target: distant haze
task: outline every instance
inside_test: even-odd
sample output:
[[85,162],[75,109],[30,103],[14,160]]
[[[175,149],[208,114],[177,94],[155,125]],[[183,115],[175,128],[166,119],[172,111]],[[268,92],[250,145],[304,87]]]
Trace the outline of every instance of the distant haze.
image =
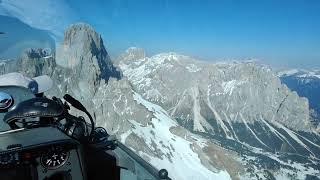
[[[0,15],[9,15],[19,18],[32,26],[31,22],[37,22],[36,27],[43,25],[43,29],[49,30],[57,35],[58,41],[62,30],[70,23],[81,21],[89,23],[102,35],[109,52],[112,56],[116,56],[129,47],[134,46],[144,48],[149,55],[172,51],[210,61],[217,61],[235,59],[258,59],[263,63],[278,67],[320,68],[320,1],[314,0],[306,1],[292,0],[238,1],[228,0],[222,1],[200,0],[157,0],[152,1],[148,0],[131,1],[127,0],[110,0],[106,1],[100,0],[87,1],[81,0],[55,1],[53,8],[47,7],[51,3],[40,3],[41,7],[37,8],[37,0],[32,0],[33,6],[23,6],[24,1],[15,1],[1,0],[0,5]],[[33,11],[23,10],[18,13],[10,11],[18,4],[23,8],[33,8]],[[51,16],[53,20],[53,25],[46,29]],[[42,16],[36,16],[38,10],[40,15],[45,14],[45,20],[41,21]],[[47,11],[39,11],[43,8]],[[37,21],[32,21],[33,17]]]

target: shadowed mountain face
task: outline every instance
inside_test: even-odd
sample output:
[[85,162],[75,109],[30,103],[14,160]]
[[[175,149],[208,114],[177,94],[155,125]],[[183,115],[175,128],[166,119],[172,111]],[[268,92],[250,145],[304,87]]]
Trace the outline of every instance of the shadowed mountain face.
[[296,91],[299,95],[299,96],[308,98],[311,110],[311,114],[315,120],[314,121],[315,125],[318,125],[320,122],[320,71],[316,70],[312,71],[300,70],[294,70],[296,71],[291,70],[291,74],[290,71],[286,72],[280,72],[280,76],[279,76],[282,82],[288,86],[292,91]]
[[1,26],[0,32],[4,32],[4,34],[0,34],[0,60],[7,59],[15,59],[20,56],[25,49],[30,48],[51,48],[54,52],[55,46],[55,42],[50,33],[46,31],[40,30],[32,27],[15,18],[0,15],[0,24],[5,24],[5,26]]
[[48,94],[61,96],[65,93],[71,94],[82,101],[90,110],[99,126],[104,126],[110,134],[115,134],[124,143],[135,150],[138,154],[158,168],[167,168],[174,179],[248,179],[303,179],[307,177],[316,177],[320,170],[320,140],[310,120],[308,101],[288,89],[270,69],[253,63],[221,64],[209,64],[175,53],[165,53],[156,55],[152,57],[146,57],[144,50],[137,48],[130,48],[116,60],[122,74],[115,66],[110,59],[99,34],[94,31],[90,26],[83,24],[77,24],[70,27],[66,32],[63,44],[57,49],[56,56],[45,56],[41,50],[29,50],[15,64],[8,62],[0,64],[0,73],[6,73],[12,71],[18,71],[30,76],[45,74],[51,76],[56,86]]

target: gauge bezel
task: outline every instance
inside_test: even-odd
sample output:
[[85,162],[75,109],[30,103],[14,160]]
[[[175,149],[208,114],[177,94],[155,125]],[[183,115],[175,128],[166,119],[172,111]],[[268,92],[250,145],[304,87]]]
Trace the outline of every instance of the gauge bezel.
[[40,163],[42,167],[49,170],[53,170],[57,169],[61,167],[67,162],[68,162],[70,154],[70,153],[69,151],[65,151],[65,150],[61,152],[66,153],[66,159],[60,164],[56,166],[52,167],[50,167],[45,164],[43,164],[43,159],[46,155],[48,152],[44,153],[41,154],[40,159]]
[[[15,155],[11,153],[4,153],[6,154],[1,154],[0,157],[0,165],[4,166],[7,165],[14,164],[15,162]],[[8,157],[10,158],[6,161],[3,161],[3,158],[7,156]]]

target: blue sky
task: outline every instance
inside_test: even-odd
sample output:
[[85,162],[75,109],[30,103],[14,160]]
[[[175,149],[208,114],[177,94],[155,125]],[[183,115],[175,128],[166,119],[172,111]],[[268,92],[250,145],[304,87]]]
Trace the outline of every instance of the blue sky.
[[[43,12],[46,16],[28,12],[25,16],[32,15],[32,17],[24,18],[38,27],[55,31],[55,28],[62,29],[60,24],[82,21],[89,23],[103,36],[104,40],[110,54],[116,56],[129,47],[134,46],[144,48],[148,55],[164,52],[172,51],[196,57],[209,61],[253,58],[260,59],[263,63],[281,67],[305,67],[309,68],[320,67],[320,0],[206,0],[84,0],[66,0],[42,1],[41,6],[50,6],[54,5],[54,9],[50,8],[37,7],[36,9],[47,9]],[[40,3],[33,3],[30,12],[37,12],[34,8]],[[46,17],[45,21],[41,21],[41,17]],[[20,7],[26,7],[23,3]],[[57,24],[51,26],[51,22]],[[33,2],[37,0],[28,0]],[[50,21],[50,27],[47,26]]]
[[225,0],[147,0],[120,0],[110,1],[96,0],[89,3],[83,0],[69,1],[69,2],[81,19],[93,25],[98,31],[102,33],[108,48],[112,54],[117,54],[131,46],[137,46],[146,49],[149,55],[161,52],[174,51],[208,60],[229,59],[258,58],[264,63],[282,66],[302,66],[307,67],[320,66],[320,0],[309,0],[301,1],[293,0],[287,1],[283,0],[249,1],[241,0],[237,1]]

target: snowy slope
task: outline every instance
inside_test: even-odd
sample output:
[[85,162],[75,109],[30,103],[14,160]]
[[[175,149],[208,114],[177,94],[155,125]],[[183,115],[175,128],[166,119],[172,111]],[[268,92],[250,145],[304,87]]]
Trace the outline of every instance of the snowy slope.
[[292,69],[288,70],[280,71],[276,74],[280,77],[285,77],[292,76],[304,78],[319,78],[320,80],[320,70],[315,70],[317,69],[313,70],[299,69]]
[[[118,63],[121,69],[133,86],[134,90],[147,100],[162,107],[168,113],[170,118],[176,121],[179,125],[204,138],[217,142],[221,147],[233,150],[242,155],[241,160],[249,166],[247,172],[254,172],[250,176],[257,174],[263,179],[268,179],[267,174],[274,177],[280,176],[289,178],[299,173],[300,177],[315,176],[319,171],[319,159],[320,155],[319,136],[315,134],[309,118],[309,109],[307,99],[299,97],[296,93],[290,91],[269,68],[252,63],[211,64],[195,60],[189,57],[173,53],[163,53],[149,57],[144,56],[141,49],[134,55],[135,49],[131,49],[129,54],[123,56]],[[303,170],[290,166],[286,161],[290,161],[313,171]],[[282,72],[287,75],[296,74],[297,70]],[[244,174],[244,179],[251,179],[254,177],[248,177]],[[314,73],[308,75],[318,75]],[[314,160],[310,161],[314,156]]]
[[[176,180],[193,179],[206,180],[217,179],[222,180],[227,179],[231,179],[229,174],[225,171],[221,171],[213,172],[209,170],[200,162],[200,158],[198,156],[192,149],[191,143],[183,138],[174,134],[170,130],[170,128],[179,126],[175,121],[170,118],[166,111],[159,106],[147,101],[141,97],[142,96],[134,92],[134,98],[138,104],[140,104],[145,107],[154,114],[154,118],[152,120],[152,125],[144,126],[140,124],[135,121],[130,121],[134,127],[131,131],[121,136],[121,141],[125,144],[126,139],[130,133],[134,133],[145,140],[146,143],[151,147],[155,146],[160,149],[163,154],[161,158],[152,157],[143,152],[137,152],[142,156],[146,156],[151,159],[150,163],[154,165],[159,169],[165,167],[169,172],[170,177]],[[205,144],[206,140],[201,138],[197,137],[200,144]]]
[[[139,53],[130,54],[118,63],[123,71],[124,76],[121,80],[111,79],[107,82],[98,78],[109,69],[111,73],[113,69],[105,65],[101,67],[95,65],[110,59],[92,53],[92,47],[100,47],[94,46],[84,46],[88,49],[77,51],[80,62],[75,64],[75,71],[61,67],[49,61],[59,57],[35,59],[28,56],[21,60],[21,72],[26,72],[32,77],[36,73],[47,74],[51,75],[57,85],[51,95],[62,95],[67,92],[82,100],[92,113],[97,121],[97,125],[105,127],[109,133],[117,135],[121,141],[159,169],[164,167],[168,169],[171,177],[178,179],[293,179],[313,178],[320,176],[320,137],[309,132],[301,131],[309,127],[308,121],[309,115],[307,101],[287,89],[273,73],[252,63],[232,64],[206,64],[175,53],[165,53],[148,58],[144,57],[145,53],[139,50]],[[68,42],[85,37],[100,37],[92,31],[86,31],[82,33],[71,33],[76,37],[70,36],[64,41]],[[64,59],[72,60],[75,48],[65,48],[71,50]],[[95,44],[92,38],[77,43]],[[82,32],[83,28],[78,28],[74,26],[73,31]],[[105,49],[102,45],[98,52],[105,53]],[[37,67],[43,67],[39,73]]]

